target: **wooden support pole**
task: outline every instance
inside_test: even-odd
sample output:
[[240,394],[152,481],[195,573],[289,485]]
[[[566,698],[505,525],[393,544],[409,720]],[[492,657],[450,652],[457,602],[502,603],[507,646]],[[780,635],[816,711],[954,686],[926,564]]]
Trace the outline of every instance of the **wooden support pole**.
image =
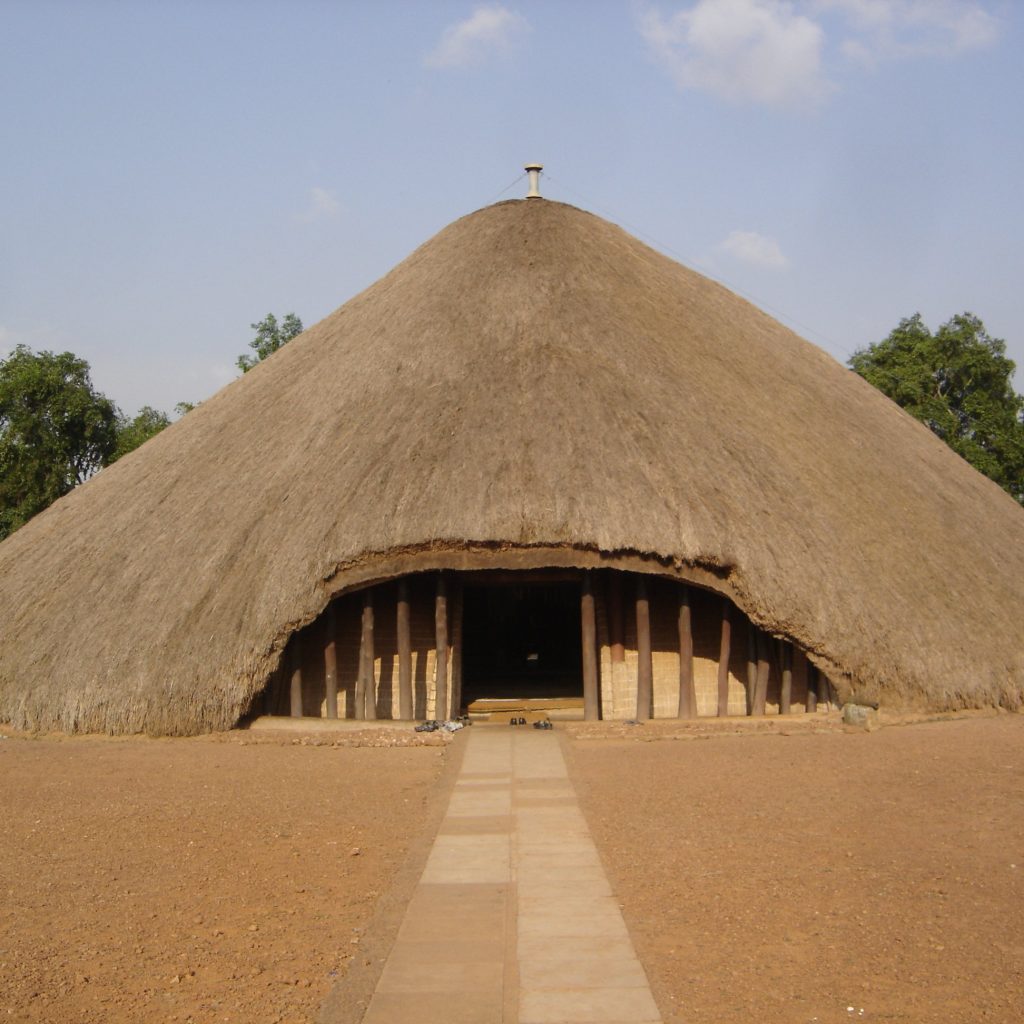
[[746,708],[748,716],[754,714],[755,696],[757,684],[758,658],[757,651],[759,630],[752,621],[748,619],[746,632],[747,640],[746,687]]
[[793,662],[793,646],[788,640],[782,640],[782,672],[780,694],[780,715],[787,715],[791,713]]
[[622,591],[622,574],[616,570],[610,570],[608,593],[608,610],[610,659],[613,664],[625,664],[625,636]]
[[818,704],[828,704],[831,700],[829,679],[824,673],[817,671],[817,700]]
[[647,582],[641,574],[636,581],[636,620],[638,665],[636,718],[641,721],[652,718],[653,680],[653,662],[650,623],[650,611]]
[[456,576],[453,582],[449,603],[450,630],[448,667],[449,673],[449,695],[450,713],[452,717],[459,715],[462,707],[463,623],[464,590],[460,579]]
[[581,598],[581,627],[584,715],[585,720],[592,721],[599,719],[599,701],[595,603],[593,588],[592,571],[588,570],[584,574]]
[[720,718],[728,715],[729,679],[729,666],[731,651],[731,602],[726,598],[722,598],[721,638],[718,668],[717,714]]
[[338,719],[338,695],[335,606],[332,600],[326,611],[324,626],[325,633],[324,646],[325,695],[326,699],[326,717],[330,719]]
[[447,583],[444,572],[438,572],[435,605],[436,661],[435,696],[435,718],[440,722],[448,717],[448,627],[447,604]]
[[413,719],[414,710],[413,703],[410,608],[410,601],[408,579],[399,579],[397,593],[396,616],[399,682],[399,718],[406,721]]
[[760,628],[757,632],[757,673],[753,700],[752,713],[756,716],[763,716],[766,710],[767,692],[770,669],[770,639]]
[[363,593],[363,599],[359,667],[355,698],[355,715],[356,719],[376,718],[376,712],[374,634],[374,614],[372,590],[366,589]]
[[369,719],[376,719],[377,715],[376,705],[377,691],[375,670],[374,609],[374,597],[372,589],[367,589],[364,593],[364,626],[366,634],[366,668],[364,698],[365,702],[365,709],[364,718]]
[[301,655],[297,633],[291,639],[289,662],[290,672],[290,713],[292,717],[302,717],[303,713]]
[[693,644],[690,589],[685,583],[679,587],[678,612],[679,656],[680,660],[679,673],[679,686],[678,717],[685,719],[697,717],[697,706],[693,672]]
[[808,661],[807,664],[807,691],[805,705],[805,709],[807,713],[816,712],[817,708],[818,671],[816,667]]

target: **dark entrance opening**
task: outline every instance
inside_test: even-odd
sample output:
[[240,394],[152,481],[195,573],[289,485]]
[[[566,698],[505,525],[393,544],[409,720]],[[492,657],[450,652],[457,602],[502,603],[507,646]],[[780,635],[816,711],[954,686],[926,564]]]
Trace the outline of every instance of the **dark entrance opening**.
[[576,698],[582,696],[582,670],[580,584],[576,582],[525,582],[520,584],[466,585],[464,590],[463,615],[462,693],[465,704],[484,698],[501,699]]

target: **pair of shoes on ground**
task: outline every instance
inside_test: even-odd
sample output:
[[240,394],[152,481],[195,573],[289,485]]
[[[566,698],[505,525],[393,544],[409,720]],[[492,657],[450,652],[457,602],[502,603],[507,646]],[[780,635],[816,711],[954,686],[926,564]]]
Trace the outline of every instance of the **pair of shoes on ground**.
[[450,732],[454,732],[471,724],[468,716],[459,716],[458,718],[441,722],[434,720],[428,720],[414,727],[414,730],[418,732],[432,732],[441,729]]
[[[550,720],[544,719],[533,722],[533,727],[536,729],[552,729],[553,725]],[[509,724],[514,726],[517,725],[527,725],[528,723],[526,717],[514,717],[510,719]]]

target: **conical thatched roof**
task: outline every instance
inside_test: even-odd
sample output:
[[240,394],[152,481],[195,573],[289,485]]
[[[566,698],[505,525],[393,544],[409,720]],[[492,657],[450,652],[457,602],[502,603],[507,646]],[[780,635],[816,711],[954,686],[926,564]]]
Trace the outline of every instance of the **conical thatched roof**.
[[138,450],[63,499],[0,545],[0,717],[20,726],[182,732],[229,726],[244,712],[276,663],[291,631],[316,617],[333,594],[358,583],[416,569],[474,564],[557,564],[641,567],[711,583],[765,628],[798,642],[831,677],[841,693],[934,707],[1020,702],[1024,681],[1024,513],[1011,499],[865,382],[734,294],[653,251],[608,222],[562,204],[532,200],[497,204],[450,225],[381,280]]

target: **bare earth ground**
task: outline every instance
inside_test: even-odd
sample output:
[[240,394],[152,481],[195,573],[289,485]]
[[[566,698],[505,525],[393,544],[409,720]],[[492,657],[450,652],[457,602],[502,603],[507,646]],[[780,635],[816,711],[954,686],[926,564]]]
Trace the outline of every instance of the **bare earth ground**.
[[235,735],[189,740],[0,737],[0,781],[3,797],[0,837],[0,1020],[16,1022],[303,1022],[311,1020],[334,982],[360,954],[360,933],[424,822],[423,807],[446,754],[439,746],[364,748],[305,745],[297,739],[262,741]]
[[758,735],[638,743],[645,727],[633,727],[635,739],[569,740],[570,767],[597,844],[624,906],[624,914],[666,1021],[711,1024],[867,1021],[1020,1024],[1024,1010],[1024,717],[1007,715],[889,728],[873,733]]
[[[1015,1022],[1024,1018],[1024,716],[1001,716],[885,729],[875,733],[809,732],[637,742],[664,730],[648,726],[605,730],[611,738],[567,740],[571,771],[666,1021],[694,1024],[830,1024],[849,1020],[911,1022]],[[347,978],[346,992],[368,973],[363,951],[380,947],[374,907],[431,821],[425,811],[447,756],[439,747],[335,748],[318,739],[262,739],[236,734],[195,740],[0,739],[3,824],[0,841],[0,1021],[309,1022],[336,979]]]

